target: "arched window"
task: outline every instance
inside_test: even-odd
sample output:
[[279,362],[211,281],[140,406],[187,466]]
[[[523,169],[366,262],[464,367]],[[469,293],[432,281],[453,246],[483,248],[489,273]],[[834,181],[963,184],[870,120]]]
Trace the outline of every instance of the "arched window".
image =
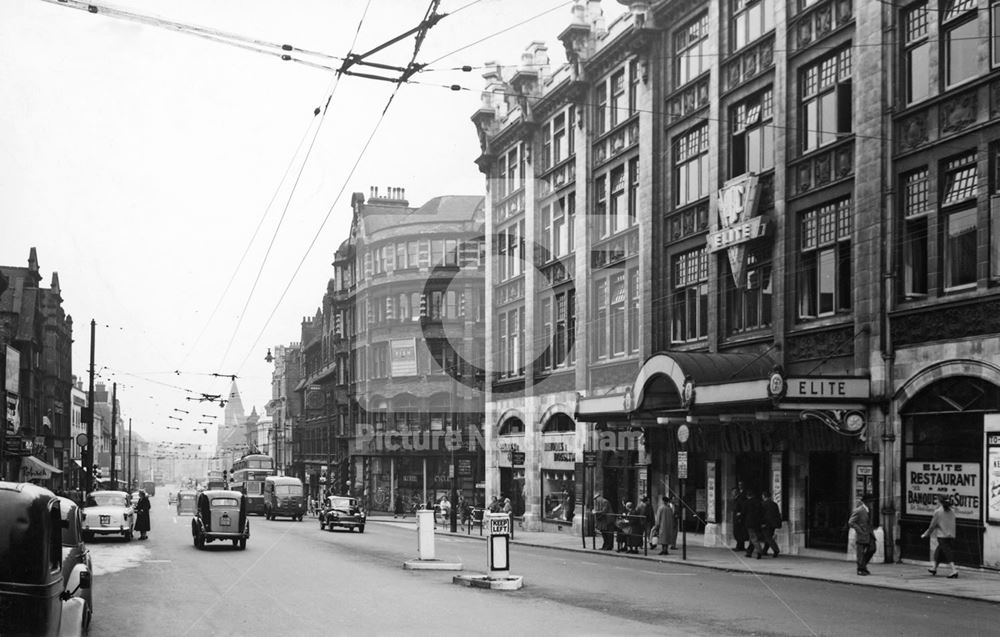
[[546,422],[543,427],[543,433],[570,433],[575,432],[576,428],[574,420],[569,416],[560,412],[551,416]]
[[499,436],[521,435],[525,433],[525,426],[522,420],[516,417],[511,417],[504,421],[499,428]]

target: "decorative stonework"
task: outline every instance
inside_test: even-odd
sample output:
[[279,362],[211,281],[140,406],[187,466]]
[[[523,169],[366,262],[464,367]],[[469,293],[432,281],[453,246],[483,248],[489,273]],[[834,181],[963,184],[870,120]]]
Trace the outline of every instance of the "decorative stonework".
[[972,91],[948,100],[942,103],[940,109],[940,128],[943,133],[957,132],[976,122],[978,101],[976,91]]
[[707,75],[700,80],[674,93],[674,96],[667,101],[668,125],[672,124],[678,119],[686,116],[700,109],[707,107],[709,103],[709,78]]
[[594,166],[598,166],[616,157],[637,144],[639,140],[639,127],[638,118],[634,116],[629,122],[620,126],[609,135],[604,137],[594,144],[593,153]]
[[722,77],[725,84],[724,90],[731,90],[751,79],[763,72],[772,68],[774,59],[774,38],[772,34],[758,43],[744,49],[725,63]]
[[637,256],[639,251],[639,237],[637,228],[633,227],[630,231],[595,244],[591,250],[591,267],[595,270]]
[[787,360],[794,361],[814,360],[826,358],[853,356],[854,349],[851,326],[837,328],[794,335],[787,338],[786,343]]
[[571,255],[539,268],[543,281],[543,285],[547,287],[555,286],[574,279],[575,271],[575,258]]
[[795,19],[790,30],[790,42],[796,50],[803,49],[836,29],[853,20],[853,6],[851,0],[827,0],[803,12],[802,16]]
[[497,306],[501,305],[524,298],[524,280],[523,276],[515,280],[499,285],[495,288],[496,296],[494,301]]
[[703,202],[670,215],[667,219],[667,242],[673,242],[681,240],[695,234],[707,231],[709,227],[707,203]]
[[995,298],[979,302],[945,307],[934,307],[911,313],[891,317],[890,321],[893,343],[898,347],[938,341],[947,341],[1000,333],[1000,299]]
[[816,188],[824,186],[835,181],[851,177],[854,173],[853,159],[854,145],[852,141],[822,152],[816,152],[801,160],[791,173],[793,179],[790,185],[790,195],[793,196],[806,193]]
[[928,111],[924,110],[898,122],[897,127],[899,150],[904,151],[915,148],[929,141],[928,122]]

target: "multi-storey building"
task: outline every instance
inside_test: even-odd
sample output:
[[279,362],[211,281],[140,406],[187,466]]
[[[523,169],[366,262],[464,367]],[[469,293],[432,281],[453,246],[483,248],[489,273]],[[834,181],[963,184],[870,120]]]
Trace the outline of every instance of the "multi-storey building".
[[398,504],[407,509],[449,493],[454,475],[456,488],[468,502],[482,501],[484,472],[482,446],[483,395],[481,391],[484,324],[483,255],[483,206],[481,197],[444,196],[435,198],[420,207],[410,207],[401,188],[390,188],[382,195],[374,187],[367,199],[359,192],[352,196],[353,217],[350,235],[334,254],[334,274],[315,317],[302,321],[303,374],[295,389],[301,398],[295,441],[306,477],[314,492],[319,488],[363,497],[370,508],[389,511]]
[[58,274],[53,272],[49,288],[43,286],[36,250],[31,247],[27,267],[0,266],[6,289],[0,292],[0,355],[7,366],[7,346],[19,353],[11,356],[10,365],[17,361],[18,368],[10,370],[11,387],[0,387],[4,396],[5,426],[3,461],[0,471],[10,478],[42,479],[51,488],[62,488],[64,472],[70,471],[70,404],[72,352],[72,317],[64,312]]
[[525,526],[580,524],[580,503],[595,485],[618,507],[627,500],[679,492],[688,508],[688,528],[710,545],[725,545],[732,536],[732,489],[773,492],[786,520],[779,538],[787,551],[848,550],[844,522],[860,496],[878,498],[879,550],[889,557],[928,559],[928,542],[919,538],[939,492],[955,497],[959,510],[958,553],[966,564],[1000,565],[1000,501],[987,495],[1000,490],[1000,324],[996,321],[1000,276],[1000,207],[997,203],[1000,94],[1000,3],[975,0],[858,3],[850,0],[667,0],[624,2],[632,11],[606,27],[597,1],[574,4],[571,23],[560,35],[569,64],[550,70],[544,46],[533,42],[517,67],[488,69],[482,107],[474,116],[483,152],[477,162],[487,178],[488,289],[487,492],[522,501]]
[[302,472],[296,466],[295,450],[296,434],[295,425],[298,413],[298,403],[292,399],[291,391],[300,381],[301,371],[298,362],[299,343],[293,343],[287,346],[281,345],[275,347],[273,356],[269,350],[268,361],[274,360],[274,370],[272,374],[272,397],[265,407],[266,414],[273,419],[274,425],[276,464],[279,470],[289,475],[301,476]]

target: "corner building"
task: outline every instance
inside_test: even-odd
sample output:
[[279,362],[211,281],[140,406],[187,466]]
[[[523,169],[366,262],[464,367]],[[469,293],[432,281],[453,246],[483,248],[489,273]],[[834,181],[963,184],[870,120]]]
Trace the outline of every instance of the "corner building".
[[476,162],[487,178],[487,231],[491,238],[487,293],[487,495],[511,497],[525,527],[578,532],[593,491],[603,491],[617,512],[625,502],[677,492],[687,505],[686,528],[710,546],[732,545],[732,490],[771,491],[782,509],[781,550],[847,558],[854,549],[844,524],[860,496],[877,498],[878,559],[930,560],[932,545],[919,538],[941,493],[959,502],[958,554],[963,564],[1000,567],[1000,398],[998,139],[1000,135],[1000,3],[975,0],[881,3],[844,0],[628,1],[629,13],[607,25],[599,2],[575,3],[568,26],[559,35],[569,63],[551,69],[544,43],[531,43],[516,66],[488,68],[482,106],[473,116],[483,152]]

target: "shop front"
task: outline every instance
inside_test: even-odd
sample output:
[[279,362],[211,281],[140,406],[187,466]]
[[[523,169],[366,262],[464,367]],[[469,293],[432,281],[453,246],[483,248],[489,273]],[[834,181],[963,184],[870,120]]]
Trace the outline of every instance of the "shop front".
[[903,558],[924,561],[931,559],[933,542],[920,537],[938,505],[938,498],[946,496],[952,501],[957,519],[955,550],[957,563],[970,566],[1000,568],[1000,386],[986,378],[959,374],[938,379],[915,392],[904,391],[899,403],[902,433],[900,545]]
[[495,452],[495,459],[499,474],[499,498],[501,502],[506,498],[510,499],[514,516],[520,517],[524,515],[526,507],[525,494],[525,465],[526,461],[525,432],[523,422],[516,417],[507,419],[500,427],[498,441]]
[[706,546],[732,545],[735,498],[770,493],[779,506],[785,521],[777,539],[785,552],[796,553],[805,548],[848,551],[847,519],[860,496],[877,496],[879,457],[871,451],[866,435],[870,384],[866,377],[786,377],[772,361],[754,354],[659,353],[646,361],[631,388],[622,397],[622,412],[614,413],[612,397],[579,401],[578,418],[608,427],[625,420],[628,429],[642,431],[642,445],[632,461],[620,453],[604,466],[604,491],[622,500],[636,498],[643,478],[649,479],[649,494],[655,499],[664,493],[678,495],[684,505],[687,531],[703,533]]

